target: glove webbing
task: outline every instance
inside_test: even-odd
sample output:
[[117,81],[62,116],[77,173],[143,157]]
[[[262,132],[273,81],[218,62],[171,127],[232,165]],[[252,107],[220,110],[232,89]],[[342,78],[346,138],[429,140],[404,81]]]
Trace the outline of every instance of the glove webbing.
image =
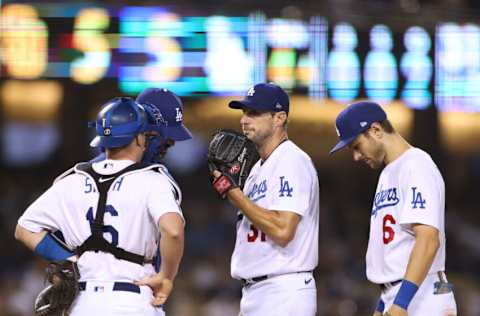
[[[104,239],[103,234],[104,220],[104,216],[108,191],[112,183],[120,176],[128,172],[146,167],[145,165],[137,163],[131,165],[112,175],[100,175],[93,170],[91,163],[84,163],[77,165],[77,169],[78,169],[87,173],[92,177],[95,182],[99,192],[99,196],[95,218],[91,225],[92,234],[85,240],[83,244],[76,248],[75,253],[80,256],[87,251],[101,251],[110,253],[116,257],[114,258],[125,260],[142,265],[148,261],[143,256],[127,251],[119,247],[114,246]],[[99,182],[99,178],[102,176],[112,178],[106,181]]]

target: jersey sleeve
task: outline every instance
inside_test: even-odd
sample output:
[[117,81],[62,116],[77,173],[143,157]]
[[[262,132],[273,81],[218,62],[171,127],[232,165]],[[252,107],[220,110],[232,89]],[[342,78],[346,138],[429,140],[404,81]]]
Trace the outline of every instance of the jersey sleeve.
[[18,224],[24,228],[32,232],[37,233],[43,230],[47,230],[56,231],[60,229],[60,222],[62,218],[61,205],[61,199],[58,191],[60,188],[60,184],[56,183],[46,191],[32,203],[18,220]]
[[283,211],[290,211],[298,214],[304,216],[308,210],[311,193],[313,175],[310,166],[310,161],[307,161],[304,157],[292,155],[284,157],[277,166],[269,181],[272,186],[272,204],[269,208],[272,210]]
[[155,223],[157,223],[162,215],[173,212],[179,214],[183,221],[185,222],[177,197],[178,193],[178,189],[173,186],[164,175],[157,174],[154,176],[152,176],[152,181],[150,184],[151,186],[147,198],[147,202],[149,213],[152,217]]
[[408,169],[404,174],[400,184],[403,191],[402,193],[404,200],[403,208],[400,215],[400,224],[425,224],[440,229],[441,216],[443,216],[444,210],[444,181],[434,165],[423,163],[419,163],[415,165],[410,165]]

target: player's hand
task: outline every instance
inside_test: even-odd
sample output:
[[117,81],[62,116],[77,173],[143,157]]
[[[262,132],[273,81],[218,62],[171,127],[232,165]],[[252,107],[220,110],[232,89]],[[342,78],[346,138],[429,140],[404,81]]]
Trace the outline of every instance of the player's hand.
[[384,315],[385,316],[406,316],[408,315],[406,310],[397,305],[393,304],[390,308]]
[[212,175],[214,178],[215,179],[216,179],[222,175],[220,171],[216,170],[213,170]]
[[377,311],[375,311],[373,315],[374,316],[382,316],[382,313],[381,313]]
[[160,274],[156,274],[156,275],[139,280],[134,282],[135,284],[140,286],[144,285],[148,286],[152,289],[154,297],[153,302],[152,300],[152,305],[157,306],[163,305],[166,301],[172,290],[173,286],[173,281],[164,277]]

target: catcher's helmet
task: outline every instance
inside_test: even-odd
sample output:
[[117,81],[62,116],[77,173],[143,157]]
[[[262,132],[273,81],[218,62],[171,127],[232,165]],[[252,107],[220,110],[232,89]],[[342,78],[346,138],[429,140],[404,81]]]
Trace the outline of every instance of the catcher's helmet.
[[96,137],[91,141],[90,146],[93,147],[116,148],[122,147],[128,145],[134,138],[137,134],[151,130],[153,130],[153,125],[147,113],[143,107],[132,99],[124,97],[115,98],[107,102],[102,108],[98,115],[94,125],[96,129]]

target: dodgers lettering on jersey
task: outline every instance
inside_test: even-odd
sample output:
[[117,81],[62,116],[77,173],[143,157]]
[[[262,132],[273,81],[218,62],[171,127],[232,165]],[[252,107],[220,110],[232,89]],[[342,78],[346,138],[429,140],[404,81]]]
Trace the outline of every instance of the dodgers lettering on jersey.
[[[163,173],[152,170],[134,170],[123,175],[113,182],[108,192],[104,221],[104,238],[109,242],[128,251],[144,256],[148,259],[152,259],[158,247],[159,232],[158,223],[161,216],[166,213],[172,212],[177,213],[183,218],[179,203],[175,198],[174,190],[180,190],[173,187],[172,181]],[[95,217],[99,194],[94,181],[87,174],[75,173],[58,179],[48,190],[29,206],[19,220],[19,225],[33,232],[38,232],[44,229],[62,232],[68,247],[74,249],[82,244],[91,234],[90,223]],[[101,252],[96,253],[90,251],[85,253],[79,258],[78,265],[82,281],[90,280],[103,281],[122,281],[131,282],[155,273],[154,268],[151,264],[140,265],[123,260],[116,259],[112,254]],[[134,162],[126,160],[104,160],[93,164],[93,170],[103,175],[98,181],[107,180],[112,175]]]
[[433,273],[444,269],[445,261],[445,237],[444,228],[445,188],[443,179],[435,164],[427,153],[417,148],[411,148],[398,158],[386,166],[381,173],[374,198],[371,214],[369,243],[366,256],[367,268],[367,278],[374,283],[384,283],[402,279],[405,273],[409,258],[415,242],[415,236],[411,224],[425,224],[437,228],[439,232],[440,246],[430,269],[429,273]]
[[231,273],[234,278],[249,278],[267,275],[273,275],[312,270],[317,266],[318,260],[319,199],[319,187],[317,173],[309,156],[291,141],[286,141],[278,146],[266,161],[256,163],[246,181],[243,191],[256,204],[269,210],[294,212],[301,216],[294,239],[284,248],[274,242],[263,232],[258,229],[244,215],[237,225],[236,243],[231,262]]

